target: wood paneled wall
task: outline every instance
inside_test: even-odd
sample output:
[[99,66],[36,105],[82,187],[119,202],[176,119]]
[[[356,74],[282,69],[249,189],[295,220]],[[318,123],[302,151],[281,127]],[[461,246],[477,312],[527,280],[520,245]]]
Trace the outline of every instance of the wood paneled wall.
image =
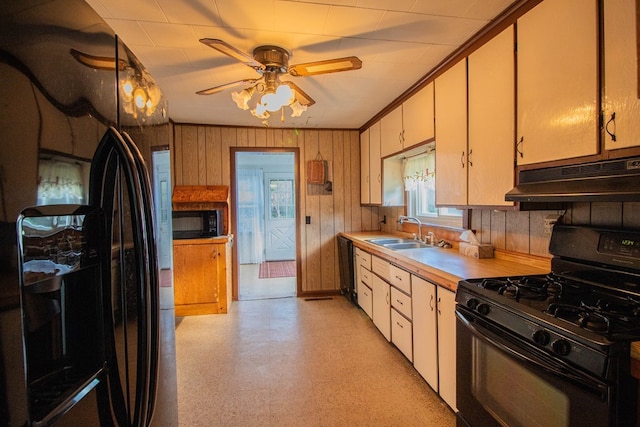
[[[300,189],[299,212],[300,220],[300,240],[301,284],[300,295],[334,293],[340,289],[336,235],[342,231],[379,230],[379,207],[360,207],[360,168],[359,135],[358,130],[308,130],[261,128],[227,127],[204,125],[175,124],[172,152],[174,185],[231,185],[230,147],[270,148],[297,147],[300,153],[299,183]],[[308,192],[306,181],[306,161],[315,159],[318,153],[329,164],[329,175],[332,182],[332,191],[328,194],[320,194],[311,187]],[[305,216],[311,217],[311,224],[305,224]],[[230,221],[235,216],[232,211]]]

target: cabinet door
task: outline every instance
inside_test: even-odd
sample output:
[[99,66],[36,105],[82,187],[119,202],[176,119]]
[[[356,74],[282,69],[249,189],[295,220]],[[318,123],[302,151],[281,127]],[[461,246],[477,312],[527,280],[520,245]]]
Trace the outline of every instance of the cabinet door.
[[[615,135],[615,142],[610,134],[604,133],[605,148],[609,150],[640,145],[640,101],[638,68],[637,39],[637,27],[636,0],[631,0],[604,1],[604,75],[605,79],[604,90],[604,122],[607,126],[608,131]],[[607,124],[615,112],[615,121]]]
[[402,108],[402,120],[404,133],[403,148],[406,149],[425,141],[434,137],[434,85],[432,81],[426,86],[403,103]]
[[411,361],[413,360],[412,337],[412,326],[411,322],[394,309],[391,309],[391,327],[392,331],[391,335],[393,344]]
[[598,41],[597,0],[545,0],[517,20],[518,51],[517,56],[517,109],[518,113],[517,126],[518,152],[522,154],[517,156],[518,164],[528,164],[598,154]]
[[505,194],[514,186],[514,154],[515,124],[513,119],[515,112],[514,28],[510,27],[468,56],[469,126],[468,171],[468,205],[511,206],[514,202],[505,202]]
[[373,315],[373,322],[385,338],[389,341],[391,340],[390,315],[390,285],[375,274],[373,276],[373,309],[372,307]]
[[412,286],[413,290],[412,299],[413,313],[412,317],[413,327],[413,361],[414,367],[433,389],[438,392],[438,355],[437,336],[436,297],[436,286],[416,276],[412,276]]
[[437,290],[438,302],[437,306],[438,312],[438,353],[439,375],[439,393],[443,400],[455,411],[457,410],[456,405],[456,329],[455,306],[455,293],[438,286]]
[[436,204],[441,205],[467,205],[467,161],[466,157],[467,147],[467,61],[463,59],[435,80],[436,138]]
[[382,185],[381,160],[380,129],[380,122],[377,122],[369,128],[369,166],[370,204],[382,204]]
[[403,117],[402,104],[390,112],[379,121],[381,126],[380,130],[381,156],[383,158],[395,153],[402,151],[403,145],[402,137],[403,125]]
[[176,305],[219,303],[218,280],[219,261],[218,259],[218,244],[201,245],[196,244],[192,245],[174,245],[174,296]]
[[360,168],[361,176],[361,204],[370,204],[370,169],[369,165],[370,151],[369,138],[370,140],[370,130],[368,128],[360,134],[360,154],[361,170]]
[[371,318],[373,317],[372,312],[373,314],[373,294],[372,289],[367,286],[363,283],[361,283],[359,289],[357,296],[359,306],[360,306],[367,315]]

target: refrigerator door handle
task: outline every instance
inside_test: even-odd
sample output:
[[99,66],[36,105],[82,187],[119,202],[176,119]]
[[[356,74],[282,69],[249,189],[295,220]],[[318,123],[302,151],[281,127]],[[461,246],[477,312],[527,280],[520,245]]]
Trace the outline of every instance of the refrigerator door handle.
[[[106,132],[96,151],[90,177],[90,204],[101,206],[107,214],[107,242],[110,250],[113,227],[114,198],[119,195],[116,191],[118,176],[122,177],[122,185],[127,188],[132,233],[133,253],[135,259],[136,273],[137,348],[135,374],[135,408],[129,408],[132,398],[129,391],[129,384],[132,380],[128,366],[118,366],[115,335],[112,328],[110,337],[112,346],[109,363],[113,372],[109,377],[112,405],[115,417],[120,425],[146,426],[150,423],[154,407],[158,365],[159,331],[159,316],[157,258],[155,249],[151,194],[148,177],[142,156],[129,136],[121,134],[111,126]],[[110,326],[115,324],[114,307],[110,306],[107,316],[111,322]],[[105,251],[105,265],[110,265],[111,250]],[[110,269],[105,269],[107,283],[111,283]],[[121,255],[120,263],[122,275],[125,262]],[[126,370],[123,377],[126,384],[122,384],[120,370]],[[119,205],[124,202],[121,191]],[[111,301],[111,294],[105,296],[107,301]],[[122,233],[123,224],[119,224],[119,228]]]

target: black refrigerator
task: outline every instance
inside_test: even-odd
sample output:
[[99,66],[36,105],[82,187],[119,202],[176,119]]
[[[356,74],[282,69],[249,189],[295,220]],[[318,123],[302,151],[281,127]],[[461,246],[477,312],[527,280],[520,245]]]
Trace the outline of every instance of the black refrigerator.
[[0,426],[46,425],[75,426],[148,426],[153,416],[158,375],[159,329],[158,272],[154,232],[153,203],[147,166],[155,146],[166,143],[170,130],[165,97],[145,68],[91,7],[81,0],[21,1],[0,1]]

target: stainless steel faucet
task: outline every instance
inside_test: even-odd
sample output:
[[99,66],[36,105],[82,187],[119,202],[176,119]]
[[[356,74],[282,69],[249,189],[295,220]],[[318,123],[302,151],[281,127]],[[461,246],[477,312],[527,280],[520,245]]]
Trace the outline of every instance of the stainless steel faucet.
[[411,220],[412,221],[416,222],[418,225],[418,238],[421,242],[422,240],[422,223],[419,219],[415,217],[405,216],[400,216],[399,218],[399,222],[401,225],[405,221]]

